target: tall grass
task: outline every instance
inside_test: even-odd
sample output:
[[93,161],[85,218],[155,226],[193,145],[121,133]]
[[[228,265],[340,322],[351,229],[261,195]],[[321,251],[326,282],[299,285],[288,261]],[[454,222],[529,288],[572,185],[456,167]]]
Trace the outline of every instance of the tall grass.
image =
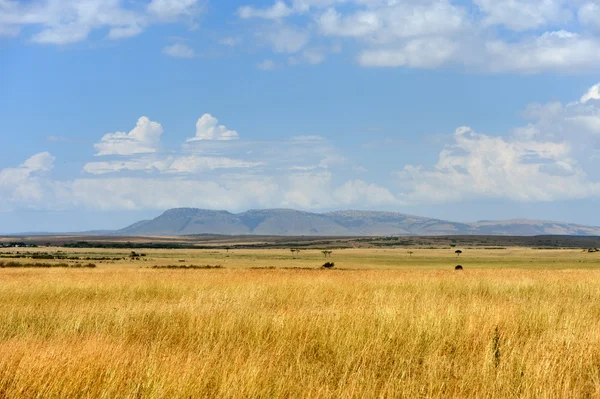
[[38,397],[61,398],[84,397],[156,398],[211,397],[294,397],[298,398],[461,397],[495,398],[514,397],[590,397],[600,395],[600,272],[588,270],[558,271],[512,270],[454,272],[420,271],[235,270],[229,269],[184,271],[143,269],[83,270],[56,269],[40,270],[4,269],[0,273],[0,397]]

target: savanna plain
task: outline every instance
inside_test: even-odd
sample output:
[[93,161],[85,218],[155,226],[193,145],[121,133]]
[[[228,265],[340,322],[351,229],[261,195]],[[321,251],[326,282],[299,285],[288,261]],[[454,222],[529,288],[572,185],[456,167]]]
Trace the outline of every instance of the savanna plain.
[[[0,268],[0,398],[279,398],[417,398],[421,397],[532,398],[600,397],[600,254],[581,249],[467,248],[458,256],[453,249],[366,248],[334,249],[327,258],[318,248],[292,252],[288,249],[138,249],[134,250],[95,248],[0,248],[0,260],[11,267]],[[333,269],[320,268],[326,260],[336,263]],[[92,263],[97,267],[68,267]],[[465,270],[453,270],[460,263]]]

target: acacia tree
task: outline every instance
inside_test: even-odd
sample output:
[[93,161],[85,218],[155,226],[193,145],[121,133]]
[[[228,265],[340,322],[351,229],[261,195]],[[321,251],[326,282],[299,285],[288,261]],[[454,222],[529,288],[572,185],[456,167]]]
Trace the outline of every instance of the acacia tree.
[[456,256],[460,256],[461,253],[462,255],[462,251],[461,250],[457,250],[454,252],[458,255]]

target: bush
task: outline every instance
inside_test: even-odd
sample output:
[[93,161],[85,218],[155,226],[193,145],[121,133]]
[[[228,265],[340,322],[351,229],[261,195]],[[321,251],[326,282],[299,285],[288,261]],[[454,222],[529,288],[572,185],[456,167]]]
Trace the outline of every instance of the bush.
[[83,264],[85,265],[79,264],[72,264],[72,265],[65,263],[52,264],[50,263],[21,263],[12,261],[10,262],[0,262],[0,268],[94,268],[97,266],[93,263]]
[[221,269],[224,267],[220,265],[167,265],[165,266],[152,266],[152,269]]

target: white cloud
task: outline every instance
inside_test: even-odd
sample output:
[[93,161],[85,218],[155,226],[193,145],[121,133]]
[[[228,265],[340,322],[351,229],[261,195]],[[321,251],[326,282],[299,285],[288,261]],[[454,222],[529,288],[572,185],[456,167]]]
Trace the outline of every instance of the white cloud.
[[354,37],[361,37],[375,33],[380,29],[381,23],[376,13],[361,11],[344,18],[341,13],[336,11],[334,8],[330,8],[319,17],[317,21],[320,29],[325,35],[347,36]]
[[[600,28],[597,2],[579,0],[572,2],[565,0],[473,0],[462,2],[448,0],[404,1],[370,0],[297,0],[285,3],[280,1],[265,9],[245,8],[247,17],[258,16],[273,10],[286,10],[279,14],[278,22],[267,26],[268,33],[258,34],[259,39],[270,43],[275,53],[298,53],[318,40],[322,46],[324,40],[330,40],[329,45],[339,44],[341,40],[354,41],[356,45],[344,48],[356,48],[358,64],[369,67],[439,68],[449,65],[490,72],[537,73],[545,71],[558,71],[570,73],[593,70],[600,61],[600,39],[594,31],[586,30],[585,26]],[[299,56],[288,57],[288,64],[297,64],[303,61]],[[294,26],[282,18],[295,14]],[[324,57],[311,57],[313,65],[322,62]]]
[[8,168],[0,170],[0,207],[4,210],[10,210],[17,207],[23,208],[34,207],[43,207],[45,199],[53,202],[54,198],[45,198],[44,195],[46,182],[41,179],[40,175],[50,171],[54,165],[55,157],[47,152],[42,152],[34,155],[26,160],[20,167],[14,168]]
[[26,5],[22,4],[13,9],[13,21],[17,26],[28,25],[37,25],[42,27],[41,31],[33,35],[32,40],[39,43],[60,44],[67,44],[81,41],[87,38],[91,31],[106,27],[110,29],[108,37],[113,39],[132,36],[141,32],[146,20],[144,16],[134,11],[122,7],[119,0],[84,0],[80,1],[70,0],[46,0]]
[[386,188],[370,183],[365,182],[361,180],[355,180],[344,183],[341,187],[337,188],[333,194],[337,204],[341,204],[347,206],[354,204],[367,204],[373,206],[380,206],[387,205],[389,206],[400,205],[400,203],[394,195]]
[[586,174],[571,156],[569,143],[561,142],[529,141],[510,140],[479,134],[467,127],[463,127],[456,130],[453,144],[445,148],[440,154],[437,164],[431,169],[408,165],[398,174],[410,189],[405,199],[413,201],[440,202],[482,198],[501,198],[519,201],[549,201],[565,199],[584,198],[600,194],[600,184],[589,181]]
[[278,1],[272,6],[268,8],[262,9],[255,8],[251,6],[243,6],[237,9],[237,13],[240,18],[247,19],[252,18],[275,19],[279,19],[284,18],[290,16],[294,11],[286,5],[283,1]]
[[[277,179],[269,176],[243,175],[221,176],[218,181],[212,180],[195,180],[184,176],[156,178],[124,177],[79,178],[71,181],[61,182],[34,178],[20,180],[18,184],[11,187],[10,195],[1,195],[0,202],[4,210],[16,208],[53,209],[69,209],[78,208],[100,210],[135,210],[150,209],[163,210],[176,207],[192,207],[235,210],[244,210],[252,208],[289,207],[318,210],[341,206],[371,206],[388,204],[389,196],[377,186],[356,182],[335,186],[329,173],[307,173],[292,175]],[[4,187],[0,186],[0,192],[5,193]]]
[[35,155],[26,160],[22,165],[22,168],[26,169],[29,173],[38,172],[40,171],[45,172],[49,171],[53,168],[55,157],[47,152],[43,152]]
[[398,39],[420,37],[433,35],[435,36],[453,34],[463,31],[469,27],[470,23],[467,17],[466,11],[445,1],[436,1],[423,4],[394,2],[384,6],[359,11],[345,15],[331,8],[324,12],[318,19],[318,24],[322,33],[328,36],[345,36],[369,39],[379,43],[388,43]]
[[302,52],[302,60],[311,65],[316,65],[321,63],[325,61],[326,57],[324,53],[321,51],[314,49],[309,49]]
[[278,25],[273,27],[272,27],[266,32],[259,34],[258,36],[272,47],[274,52],[279,53],[297,53],[305,47],[309,41],[310,36],[307,30],[291,26],[282,26]]
[[[523,114],[528,123],[504,136],[481,134],[468,127],[461,127],[455,131],[451,144],[442,149],[435,165],[401,165],[392,189],[374,181],[358,180],[346,174],[361,171],[336,151],[325,138],[313,135],[299,136],[276,142],[247,143],[242,141],[225,144],[217,140],[232,133],[207,113],[200,121],[196,140],[213,139],[200,144],[202,154],[188,153],[154,154],[163,128],[143,117],[131,133],[108,134],[101,142],[109,154],[122,154],[125,147],[127,158],[86,164],[84,170],[92,176],[68,181],[51,180],[47,175],[54,165],[54,157],[48,153],[36,154],[17,167],[0,170],[0,206],[4,209],[24,208],[47,209],[82,207],[105,209],[164,209],[176,206],[218,207],[235,210],[251,207],[290,207],[315,210],[336,208],[398,206],[407,204],[489,199],[536,202],[600,197],[600,173],[596,167],[600,149],[600,103],[597,99],[599,85],[595,85],[578,101],[567,103],[530,104]],[[146,149],[149,153],[132,152],[131,148]],[[136,177],[125,177],[117,172],[125,172]],[[153,123],[153,135],[146,132]]]
[[156,152],[160,141],[160,137],[163,132],[163,127],[157,122],[153,122],[147,117],[144,116],[139,118],[135,128],[128,133],[121,132],[109,133],[105,134],[99,142],[93,146],[99,151],[95,156],[114,155],[128,155],[150,153]]
[[195,137],[188,139],[187,142],[190,142],[204,140],[235,140],[239,138],[239,136],[237,132],[233,130],[229,130],[226,126],[218,124],[218,120],[210,114],[205,114],[200,118],[198,120],[196,126],[196,133]]
[[34,155],[29,158],[18,168],[8,168],[0,170],[0,187],[13,186],[27,179],[33,174],[40,172],[48,172],[53,168],[55,157],[47,152],[43,152]]
[[87,39],[92,31],[108,29],[107,39],[120,39],[135,36],[144,31],[151,24],[162,22],[175,22],[182,17],[194,17],[201,9],[198,5],[198,0],[152,0],[145,9],[121,0],[41,0],[30,2],[23,2],[3,0],[0,3],[0,34],[9,35],[17,35],[26,26],[30,26],[38,31],[31,36],[31,41],[43,44],[53,44],[64,45],[81,41]]
[[456,44],[446,38],[438,38],[416,39],[409,41],[399,48],[391,49],[379,49],[363,51],[359,56],[359,63],[364,66],[394,67],[405,66],[421,68],[430,68],[437,67],[451,60],[455,54],[457,49]]
[[178,43],[164,47],[162,52],[167,55],[178,58],[191,58],[195,57],[195,53],[193,49],[185,44]]
[[600,100],[600,83],[593,86],[581,97],[580,101],[581,103],[585,103],[591,100]]
[[182,17],[191,17],[198,13],[201,9],[198,0],[152,0],[148,7],[149,12],[165,20],[173,20]]
[[136,24],[131,25],[122,27],[115,27],[111,28],[109,32],[107,37],[111,39],[123,39],[133,37],[139,35],[143,30],[143,26]]
[[170,166],[168,173],[197,173],[209,170],[238,168],[253,168],[265,164],[262,162],[251,162],[224,157],[203,157],[195,155],[178,157]]
[[566,24],[573,18],[573,14],[569,6],[569,2],[564,0],[512,0],[508,1],[498,0],[476,0],[472,1],[477,5],[484,14],[483,23],[489,25],[494,25],[498,24],[503,25],[514,31],[520,31],[532,29],[544,26],[550,24]]
[[501,198],[519,201],[548,201],[596,197],[600,195],[600,176],[596,167],[597,158],[600,154],[600,102],[596,101],[600,84],[590,88],[581,100],[564,105],[556,102],[545,104],[530,104],[522,115],[534,121],[527,125],[513,130],[513,136],[495,137],[477,133],[467,127],[459,128],[455,133],[453,143],[440,152],[438,161],[433,168],[408,165],[398,174],[408,190],[403,199],[409,201],[439,202],[483,198]]
[[89,162],[84,165],[84,171],[90,174],[97,175],[119,172],[124,170],[133,171],[144,171],[149,173],[154,172],[165,172],[173,161],[173,157],[168,157],[164,159],[159,159],[155,157],[149,157],[145,156],[134,159],[124,160],[119,160],[95,162]]
[[334,206],[334,201],[331,195],[332,189],[332,174],[329,172],[317,172],[315,173],[299,173],[291,175],[288,189],[283,193],[282,206],[286,207],[308,209],[328,208]]
[[181,155],[173,156],[171,155],[166,157],[148,156],[137,157],[133,159],[97,162],[92,162],[84,164],[84,171],[90,174],[99,175],[124,171],[143,171],[149,173],[166,173],[170,174],[187,173],[197,173],[221,169],[246,168],[252,168],[263,165],[263,162],[252,162],[224,157],[214,157],[191,155]]
[[600,62],[600,39],[592,37],[584,37],[578,34],[562,30],[560,31],[546,32],[540,36],[523,40],[517,43],[509,43],[502,41],[491,41],[486,44],[486,59],[484,68],[495,71],[512,71],[532,73],[547,70],[562,70],[566,71],[579,70],[593,70]]
[[583,25],[587,25],[592,26],[596,28],[600,28],[600,21],[598,17],[600,14],[600,5],[592,2],[588,2],[579,9],[578,14],[578,19]]

